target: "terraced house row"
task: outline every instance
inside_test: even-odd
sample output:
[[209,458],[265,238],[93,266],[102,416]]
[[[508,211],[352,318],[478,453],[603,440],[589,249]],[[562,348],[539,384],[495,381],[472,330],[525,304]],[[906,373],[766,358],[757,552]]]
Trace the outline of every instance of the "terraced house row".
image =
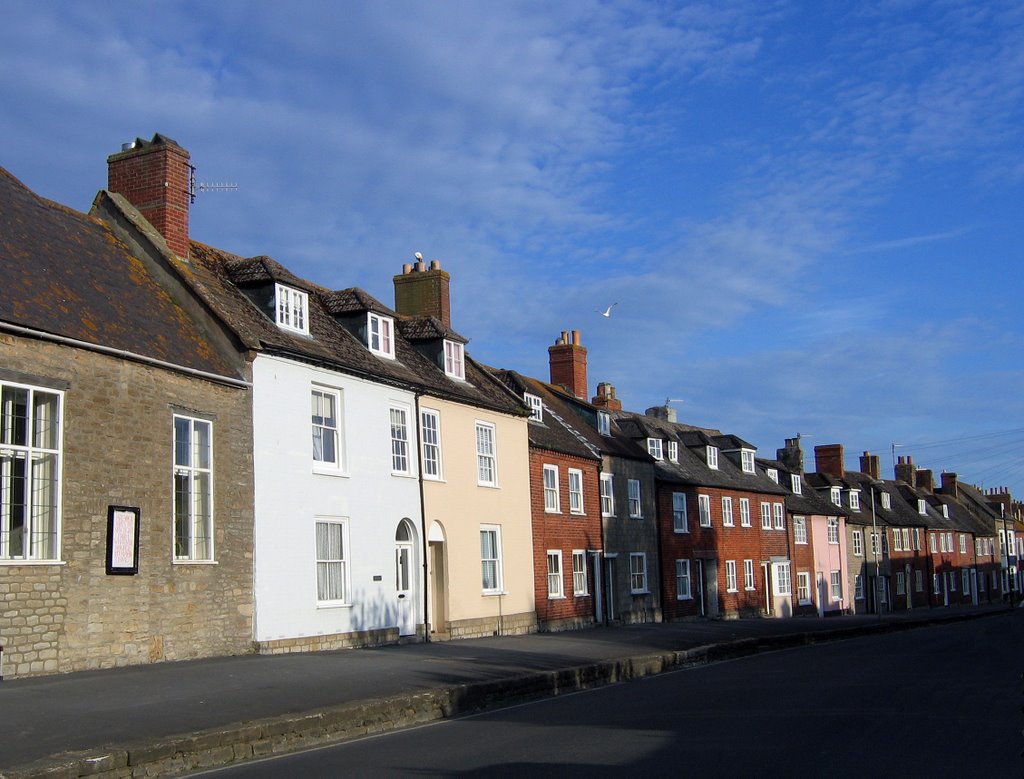
[[630,413],[607,382],[588,392],[587,351],[577,331],[563,331],[548,348],[550,376],[539,378],[489,367],[469,354],[451,302],[451,277],[437,262],[416,261],[396,268],[393,307],[358,288],[328,289],[296,276],[270,257],[241,257],[190,239],[188,222],[193,180],[190,154],[173,140],[159,135],[128,144],[108,158],[108,183],[85,214],[41,198],[0,168],[0,656],[9,677],[258,651],[274,653],[688,618],[790,616],[957,606],[1019,597],[1024,536],[1020,505],[1005,491],[982,492],[944,472],[940,481],[902,457],[891,479],[882,479],[878,457],[865,452],[857,472],[845,470],[842,446],[815,447],[815,471],[806,471],[798,437],[766,460],[737,435],[680,423],[668,405]]

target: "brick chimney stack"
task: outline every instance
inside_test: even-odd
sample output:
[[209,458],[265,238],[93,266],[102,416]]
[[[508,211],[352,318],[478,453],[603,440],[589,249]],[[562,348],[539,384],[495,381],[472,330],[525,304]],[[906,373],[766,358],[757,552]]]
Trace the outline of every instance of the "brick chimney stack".
[[416,316],[434,316],[447,327],[451,328],[450,293],[450,274],[442,269],[438,260],[430,261],[429,268],[418,255],[415,264],[404,264],[402,273],[393,277],[395,293],[395,310],[400,314]]
[[916,488],[916,466],[913,465],[912,456],[899,456],[894,472],[896,480],[900,480],[905,482],[911,486]]
[[816,467],[816,471],[820,473],[825,473],[837,478],[844,478],[845,474],[843,447],[841,444],[816,446],[814,450],[815,454]]
[[871,454],[865,450],[860,458],[860,468],[861,472],[866,474],[875,480],[881,480],[880,460],[880,456]]
[[178,257],[187,258],[189,253],[189,208],[191,201],[191,188],[192,170],[189,153],[170,138],[156,133],[149,142],[139,138],[123,145],[122,151],[108,156],[108,191],[122,195],[137,209],[164,238],[169,249]]
[[645,415],[672,423],[677,423],[677,413],[676,409],[666,404],[662,406],[657,406],[646,409]]
[[598,408],[604,408],[609,410],[618,411],[622,410],[622,404],[620,400],[616,398],[616,394],[614,386],[606,382],[600,382],[597,387],[597,394],[592,398],[591,403]]
[[923,491],[930,493],[934,493],[935,484],[933,471],[929,469],[918,469],[915,476],[916,482],[914,486]]
[[550,380],[552,384],[563,386],[579,399],[585,400],[587,396],[587,349],[580,345],[580,336],[578,330],[574,330],[570,333],[563,330],[561,336],[553,346],[548,347],[549,355]]
[[798,437],[785,439],[785,446],[777,450],[777,458],[788,470],[797,472],[800,474],[804,474],[804,456],[801,445],[801,439]]
[[950,496],[957,500],[958,496],[958,475],[954,472],[942,472],[940,477],[941,479],[941,487],[942,493]]

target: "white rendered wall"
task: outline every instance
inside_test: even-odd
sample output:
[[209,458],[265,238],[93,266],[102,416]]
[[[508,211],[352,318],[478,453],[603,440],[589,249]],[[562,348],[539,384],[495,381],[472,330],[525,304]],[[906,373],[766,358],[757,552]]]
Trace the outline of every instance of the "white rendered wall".
[[[414,527],[413,599],[417,623],[423,622],[422,526],[417,471],[417,431],[415,401],[412,393],[280,358],[259,355],[253,365],[255,505],[254,569],[255,573],[255,640],[261,641],[332,634],[397,626],[399,605],[395,572],[395,533],[401,519],[408,518]],[[317,606],[315,522],[317,518],[338,518],[348,520],[347,545],[349,606]],[[338,474],[317,473],[313,462],[310,394],[315,385],[341,391],[341,444],[345,468]],[[394,403],[408,409],[410,476],[392,475],[390,409]]]

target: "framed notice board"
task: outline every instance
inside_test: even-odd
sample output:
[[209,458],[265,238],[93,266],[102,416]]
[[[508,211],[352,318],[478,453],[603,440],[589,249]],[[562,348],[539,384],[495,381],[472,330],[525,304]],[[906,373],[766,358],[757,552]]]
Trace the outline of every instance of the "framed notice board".
[[108,506],[106,574],[111,575],[134,575],[138,573],[139,563],[139,537],[141,512],[138,507]]

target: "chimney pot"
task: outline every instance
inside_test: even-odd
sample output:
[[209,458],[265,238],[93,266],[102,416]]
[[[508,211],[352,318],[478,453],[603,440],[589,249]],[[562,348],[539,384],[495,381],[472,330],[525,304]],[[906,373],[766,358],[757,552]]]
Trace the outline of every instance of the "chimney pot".
[[440,270],[441,266],[440,267],[440,262],[437,260],[432,260],[430,263],[430,270]]

